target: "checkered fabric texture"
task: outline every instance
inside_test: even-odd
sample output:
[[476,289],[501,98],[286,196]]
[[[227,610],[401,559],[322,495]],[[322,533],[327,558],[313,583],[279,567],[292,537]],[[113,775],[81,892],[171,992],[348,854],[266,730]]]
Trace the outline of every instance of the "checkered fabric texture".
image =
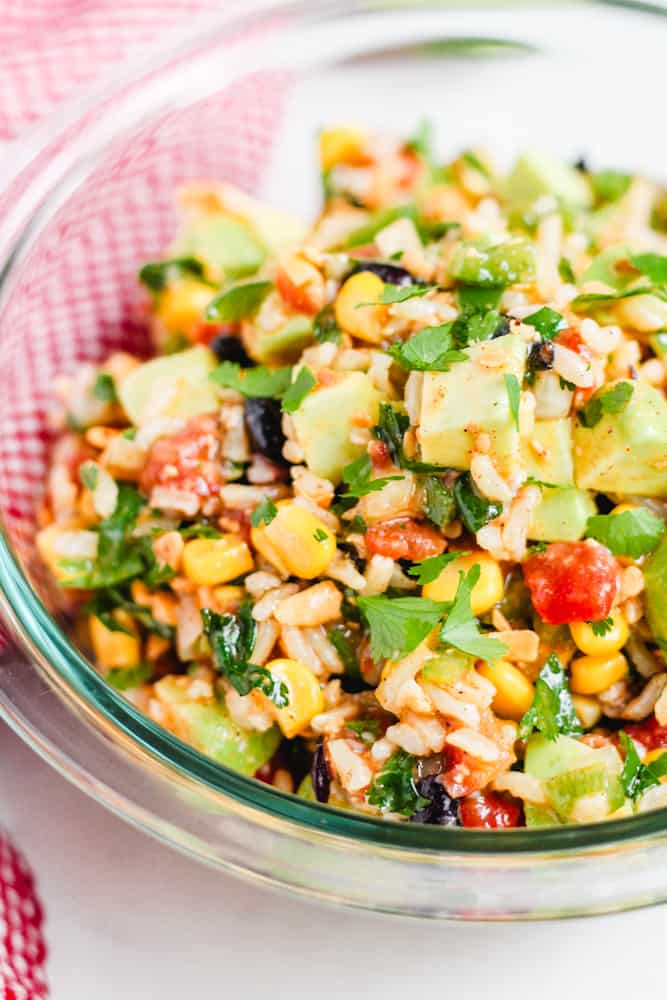
[[[0,321],[0,505],[17,552],[38,584],[33,548],[35,507],[45,472],[50,440],[48,421],[55,375],[72,370],[78,360],[100,360],[112,349],[142,350],[146,345],[135,273],[140,263],[159,254],[174,233],[173,190],[187,180],[210,178],[227,180],[251,192],[258,188],[277,130],[287,83],[286,75],[267,71],[246,76],[212,97],[182,111],[169,111],[114,143],[87,178],[61,206],[24,261]],[[247,10],[245,0],[63,0],[0,0],[0,147],[45,121],[59,101],[71,99],[100,73],[140,55],[160,32],[160,37],[199,14],[234,5]],[[0,997],[6,1000],[29,1000],[48,996],[44,971],[45,949],[41,935],[42,915],[28,868],[8,838],[0,832]],[[0,197],[0,212],[25,184],[25,175]],[[44,161],[32,165],[25,174],[38,170]]]

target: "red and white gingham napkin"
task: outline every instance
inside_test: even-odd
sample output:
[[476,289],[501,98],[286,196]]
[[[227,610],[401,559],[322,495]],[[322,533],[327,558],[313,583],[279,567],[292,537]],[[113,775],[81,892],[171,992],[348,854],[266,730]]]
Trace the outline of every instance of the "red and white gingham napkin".
[[[31,128],[43,123],[60,100],[73,99],[98,75],[139,56],[154,40],[191,23],[193,17],[223,10],[248,11],[252,0],[0,0],[0,157],[8,157],[2,146],[29,134]],[[18,426],[11,443],[5,440],[13,482],[4,484],[3,505],[15,543],[22,530],[29,534],[35,493],[43,476],[45,452],[44,406],[38,395],[48,396],[53,371],[34,372],[45,349],[63,366],[89,353],[99,325],[120,329],[120,291],[135,263],[131,255],[143,252],[146,236],[132,227],[137,214],[126,209],[127,227],[123,221],[123,251],[131,250],[125,265],[114,260],[103,287],[99,287],[100,259],[97,248],[87,244],[80,260],[99,267],[97,272],[82,275],[83,285],[94,290],[93,301],[83,302],[67,284],[67,273],[52,276],[49,296],[30,302],[30,288],[22,288],[24,310],[36,309],[24,385],[21,372],[10,392]],[[42,935],[42,911],[28,865],[13,845],[8,834],[0,831],[0,1000],[41,1000],[49,995],[44,968],[46,949]],[[240,98],[241,118],[250,106],[256,118],[244,131],[253,143],[239,154],[233,132],[224,155],[233,181],[249,188],[266,149],[279,88],[264,82],[262,96]],[[180,182],[179,169],[187,176],[212,169],[204,153],[199,161],[175,154],[173,182]],[[12,344],[3,343],[4,364],[11,363]],[[65,269],[67,248],[58,246],[52,260],[62,258]],[[76,254],[77,233],[68,236]],[[4,201],[0,190],[0,213]]]

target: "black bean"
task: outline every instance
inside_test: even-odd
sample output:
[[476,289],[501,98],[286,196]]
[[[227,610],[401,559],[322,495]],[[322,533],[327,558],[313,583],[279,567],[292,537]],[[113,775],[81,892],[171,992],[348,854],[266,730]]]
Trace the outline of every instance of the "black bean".
[[331,780],[322,740],[320,740],[313,755],[311,771],[311,777],[314,795],[317,801],[323,803],[328,802],[330,791],[330,786]]
[[280,401],[271,398],[260,397],[245,399],[245,424],[251,440],[252,450],[264,456],[271,461],[280,464],[286,464],[282,454],[282,450],[285,440],[281,425],[282,416]]
[[554,354],[554,346],[552,342],[547,340],[543,340],[532,344],[528,357],[528,367],[530,371],[549,370],[553,368]]
[[240,339],[236,336],[225,334],[220,334],[211,341],[210,346],[219,361],[229,361],[238,364],[243,368],[253,367],[254,363],[247,354]]
[[429,804],[422,809],[417,811],[411,818],[411,822],[423,824],[449,826],[460,826],[458,800],[449,796],[442,783],[437,776],[429,776],[416,782],[416,789],[422,797],[429,800]]
[[364,271],[370,271],[379,277],[383,282],[396,285],[405,286],[419,283],[415,277],[408,271],[404,268],[394,264],[369,260],[370,261],[359,262],[352,272],[352,274]]
[[493,339],[509,334],[510,330],[510,320],[508,316],[501,315],[498,323],[491,337]]
[[589,173],[589,168],[586,161],[583,157],[581,157],[575,161],[573,165],[575,169],[583,173]]

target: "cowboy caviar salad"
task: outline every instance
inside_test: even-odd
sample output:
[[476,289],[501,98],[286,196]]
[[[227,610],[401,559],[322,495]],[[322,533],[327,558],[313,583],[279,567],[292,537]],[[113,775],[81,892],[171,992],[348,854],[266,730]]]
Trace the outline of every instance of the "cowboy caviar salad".
[[527,153],[503,174],[483,150],[466,150],[450,163],[437,159],[427,123],[407,142],[349,127],[327,128],[318,139],[325,207],[311,228],[224,183],[194,183],[181,192],[182,228],[162,259],[144,264],[139,273],[153,341],[150,361],[121,351],[58,381],[62,411],[41,510],[38,546],[77,637],[108,681],[156,722],[220,763],[287,791],[344,809],[420,823],[488,828],[595,822],[667,803],[667,191],[645,177]]

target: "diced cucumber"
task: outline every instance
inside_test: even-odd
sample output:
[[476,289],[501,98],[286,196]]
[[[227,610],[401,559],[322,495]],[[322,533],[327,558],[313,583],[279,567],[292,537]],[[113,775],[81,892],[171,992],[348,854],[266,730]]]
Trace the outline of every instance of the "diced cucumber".
[[555,812],[546,807],[538,806],[528,802],[524,802],[524,814],[527,828],[544,828],[562,825]]
[[644,568],[645,594],[645,599],[647,618],[655,638],[661,645],[663,650],[667,651],[667,534],[664,534],[658,547],[648,560]]
[[527,475],[539,480],[560,487],[574,485],[574,470],[572,448],[572,421],[570,417],[547,420],[536,420],[528,439],[522,443],[522,455]]
[[447,652],[439,654],[425,662],[422,668],[422,680],[444,687],[458,680],[471,669],[475,662],[474,658],[455,650],[451,650]]
[[622,764],[618,751],[612,746],[601,748],[593,748],[575,738],[562,735],[552,741],[540,734],[533,734],[527,742],[524,763],[525,772],[539,779],[548,779],[569,770],[578,769],[602,762],[613,773],[620,772]]
[[504,287],[533,278],[535,274],[536,258],[534,245],[521,237],[514,237],[500,243],[491,243],[485,238],[463,242],[455,249],[449,268],[450,276],[463,284],[481,287]]
[[248,336],[244,335],[244,340],[249,341],[248,348],[252,356],[262,363],[287,364],[297,361],[302,351],[312,340],[312,321],[310,317],[303,315],[297,315],[290,318],[283,327],[269,333],[258,333],[254,331]]
[[307,774],[302,780],[296,792],[297,796],[308,801],[316,801],[316,800],[313,788],[311,775]]
[[202,260],[216,276],[220,271],[228,278],[238,278],[254,274],[264,262],[266,255],[266,249],[245,223],[225,215],[212,215],[199,218],[191,222],[184,231],[177,244],[179,251]]
[[532,207],[539,198],[545,195],[552,195],[561,203],[570,208],[588,208],[592,202],[592,193],[590,185],[584,175],[575,168],[538,150],[523,154],[517,161],[505,183],[503,192],[510,211],[524,212]]
[[117,388],[119,399],[130,421],[136,425],[141,425],[147,413],[186,418],[199,414],[215,411],[218,406],[218,392],[209,375],[217,365],[215,356],[209,348],[200,345],[184,351],[152,359],[136,367],[121,381]]
[[625,245],[614,245],[607,248],[594,258],[592,262],[580,277],[581,283],[592,281],[599,281],[621,292],[638,274],[628,269],[626,275],[615,266],[619,261],[628,260],[631,250]]
[[559,489],[543,489],[541,498],[531,517],[528,533],[528,538],[539,541],[576,541],[583,536],[589,518],[597,513],[597,508],[591,492],[571,487]]
[[583,799],[603,794],[607,803],[602,805],[601,811],[603,815],[614,811],[624,804],[624,795],[618,775],[611,773],[605,763],[597,763],[585,767],[566,771],[552,777],[544,782],[545,793],[557,815],[565,821],[572,819],[575,808]]

